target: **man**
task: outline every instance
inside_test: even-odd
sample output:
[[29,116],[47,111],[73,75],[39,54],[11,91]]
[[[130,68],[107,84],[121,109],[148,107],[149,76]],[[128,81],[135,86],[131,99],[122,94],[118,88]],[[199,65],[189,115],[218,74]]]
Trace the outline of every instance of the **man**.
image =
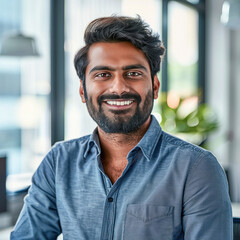
[[18,221],[10,239],[55,239],[62,232],[65,239],[138,240],[182,240],[232,240],[232,216],[227,183],[224,172],[213,155],[207,151],[176,138],[162,131],[157,121],[151,114],[154,99],[158,98],[159,84],[157,76],[164,50],[158,35],[154,34],[140,18],[121,17],[114,16],[94,20],[87,28],[84,37],[86,46],[79,50],[74,61],[80,81],[80,97],[87,106],[89,113],[98,126],[92,135],[56,144],[47,155],[33,176],[31,187]]

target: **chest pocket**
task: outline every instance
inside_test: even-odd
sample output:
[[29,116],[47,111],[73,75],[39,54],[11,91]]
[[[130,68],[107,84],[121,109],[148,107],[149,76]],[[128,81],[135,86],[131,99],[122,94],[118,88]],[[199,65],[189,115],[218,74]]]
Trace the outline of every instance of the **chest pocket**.
[[125,219],[123,239],[126,240],[172,240],[173,226],[173,213],[174,207],[164,206],[153,205],[139,204],[129,204],[127,207],[126,217]]

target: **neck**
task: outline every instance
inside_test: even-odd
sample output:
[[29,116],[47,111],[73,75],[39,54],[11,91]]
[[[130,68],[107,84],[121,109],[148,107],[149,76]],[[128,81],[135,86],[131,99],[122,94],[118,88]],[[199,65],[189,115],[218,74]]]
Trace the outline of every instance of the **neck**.
[[98,127],[98,133],[101,146],[102,156],[105,159],[111,159],[111,161],[114,161],[114,159],[126,159],[127,155],[131,149],[135,147],[137,144],[142,138],[146,132],[150,124],[151,118],[150,116],[146,122],[145,122],[141,128],[134,132],[125,134],[119,133],[108,133],[104,132],[101,128]]
[[139,130],[128,134],[110,134],[105,132],[98,127],[98,133],[101,146],[101,160],[103,165],[104,171],[108,176],[114,184],[121,175],[125,168],[127,164],[127,156],[130,150],[136,146],[139,141],[140,141],[147,130],[150,124],[150,116],[148,119]]

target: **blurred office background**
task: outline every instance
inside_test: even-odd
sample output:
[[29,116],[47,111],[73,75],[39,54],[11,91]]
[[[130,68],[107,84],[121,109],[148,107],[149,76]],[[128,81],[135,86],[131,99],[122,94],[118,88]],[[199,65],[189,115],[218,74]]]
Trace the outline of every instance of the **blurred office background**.
[[[201,104],[207,104],[207,114],[215,117],[215,131],[210,131],[204,135],[204,142],[208,142],[206,146],[215,154],[227,173],[230,186],[230,194],[233,202],[240,202],[240,187],[239,183],[240,161],[240,124],[240,93],[240,19],[239,0],[226,1],[222,0],[101,0],[0,0],[0,44],[1,48],[0,63],[0,157],[4,163],[0,166],[3,177],[0,181],[5,181],[1,195],[0,222],[5,222],[1,228],[8,227],[15,222],[22,204],[22,199],[30,183],[30,178],[40,163],[44,156],[55,142],[79,137],[91,133],[96,126],[88,114],[86,107],[82,104],[78,93],[79,83],[73,64],[73,58],[78,49],[83,46],[83,34],[88,23],[95,18],[115,14],[133,16],[140,15],[152,28],[155,32],[159,32],[167,51],[159,76],[161,83],[160,99],[155,101],[154,112],[161,123],[162,118],[160,109],[164,96],[170,109],[175,109],[179,102],[180,98],[185,99],[186,106],[194,110]],[[32,53],[24,52],[23,46],[21,52],[4,53],[3,46],[14,39],[16,46],[19,35],[23,38],[31,37],[32,43],[36,44],[36,52]],[[188,123],[193,129],[198,123],[198,119],[194,118]],[[230,4],[235,4],[234,11],[228,13]],[[174,124],[168,126],[170,130],[174,130]],[[194,140],[197,132],[190,134]]]

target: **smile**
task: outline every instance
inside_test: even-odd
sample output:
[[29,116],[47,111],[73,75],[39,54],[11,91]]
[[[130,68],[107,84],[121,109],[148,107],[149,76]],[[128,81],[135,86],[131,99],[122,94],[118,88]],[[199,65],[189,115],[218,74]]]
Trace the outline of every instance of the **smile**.
[[127,100],[129,101],[107,101],[106,100],[107,104],[111,105],[120,106],[127,106],[131,104],[132,103],[134,102],[131,100]]

